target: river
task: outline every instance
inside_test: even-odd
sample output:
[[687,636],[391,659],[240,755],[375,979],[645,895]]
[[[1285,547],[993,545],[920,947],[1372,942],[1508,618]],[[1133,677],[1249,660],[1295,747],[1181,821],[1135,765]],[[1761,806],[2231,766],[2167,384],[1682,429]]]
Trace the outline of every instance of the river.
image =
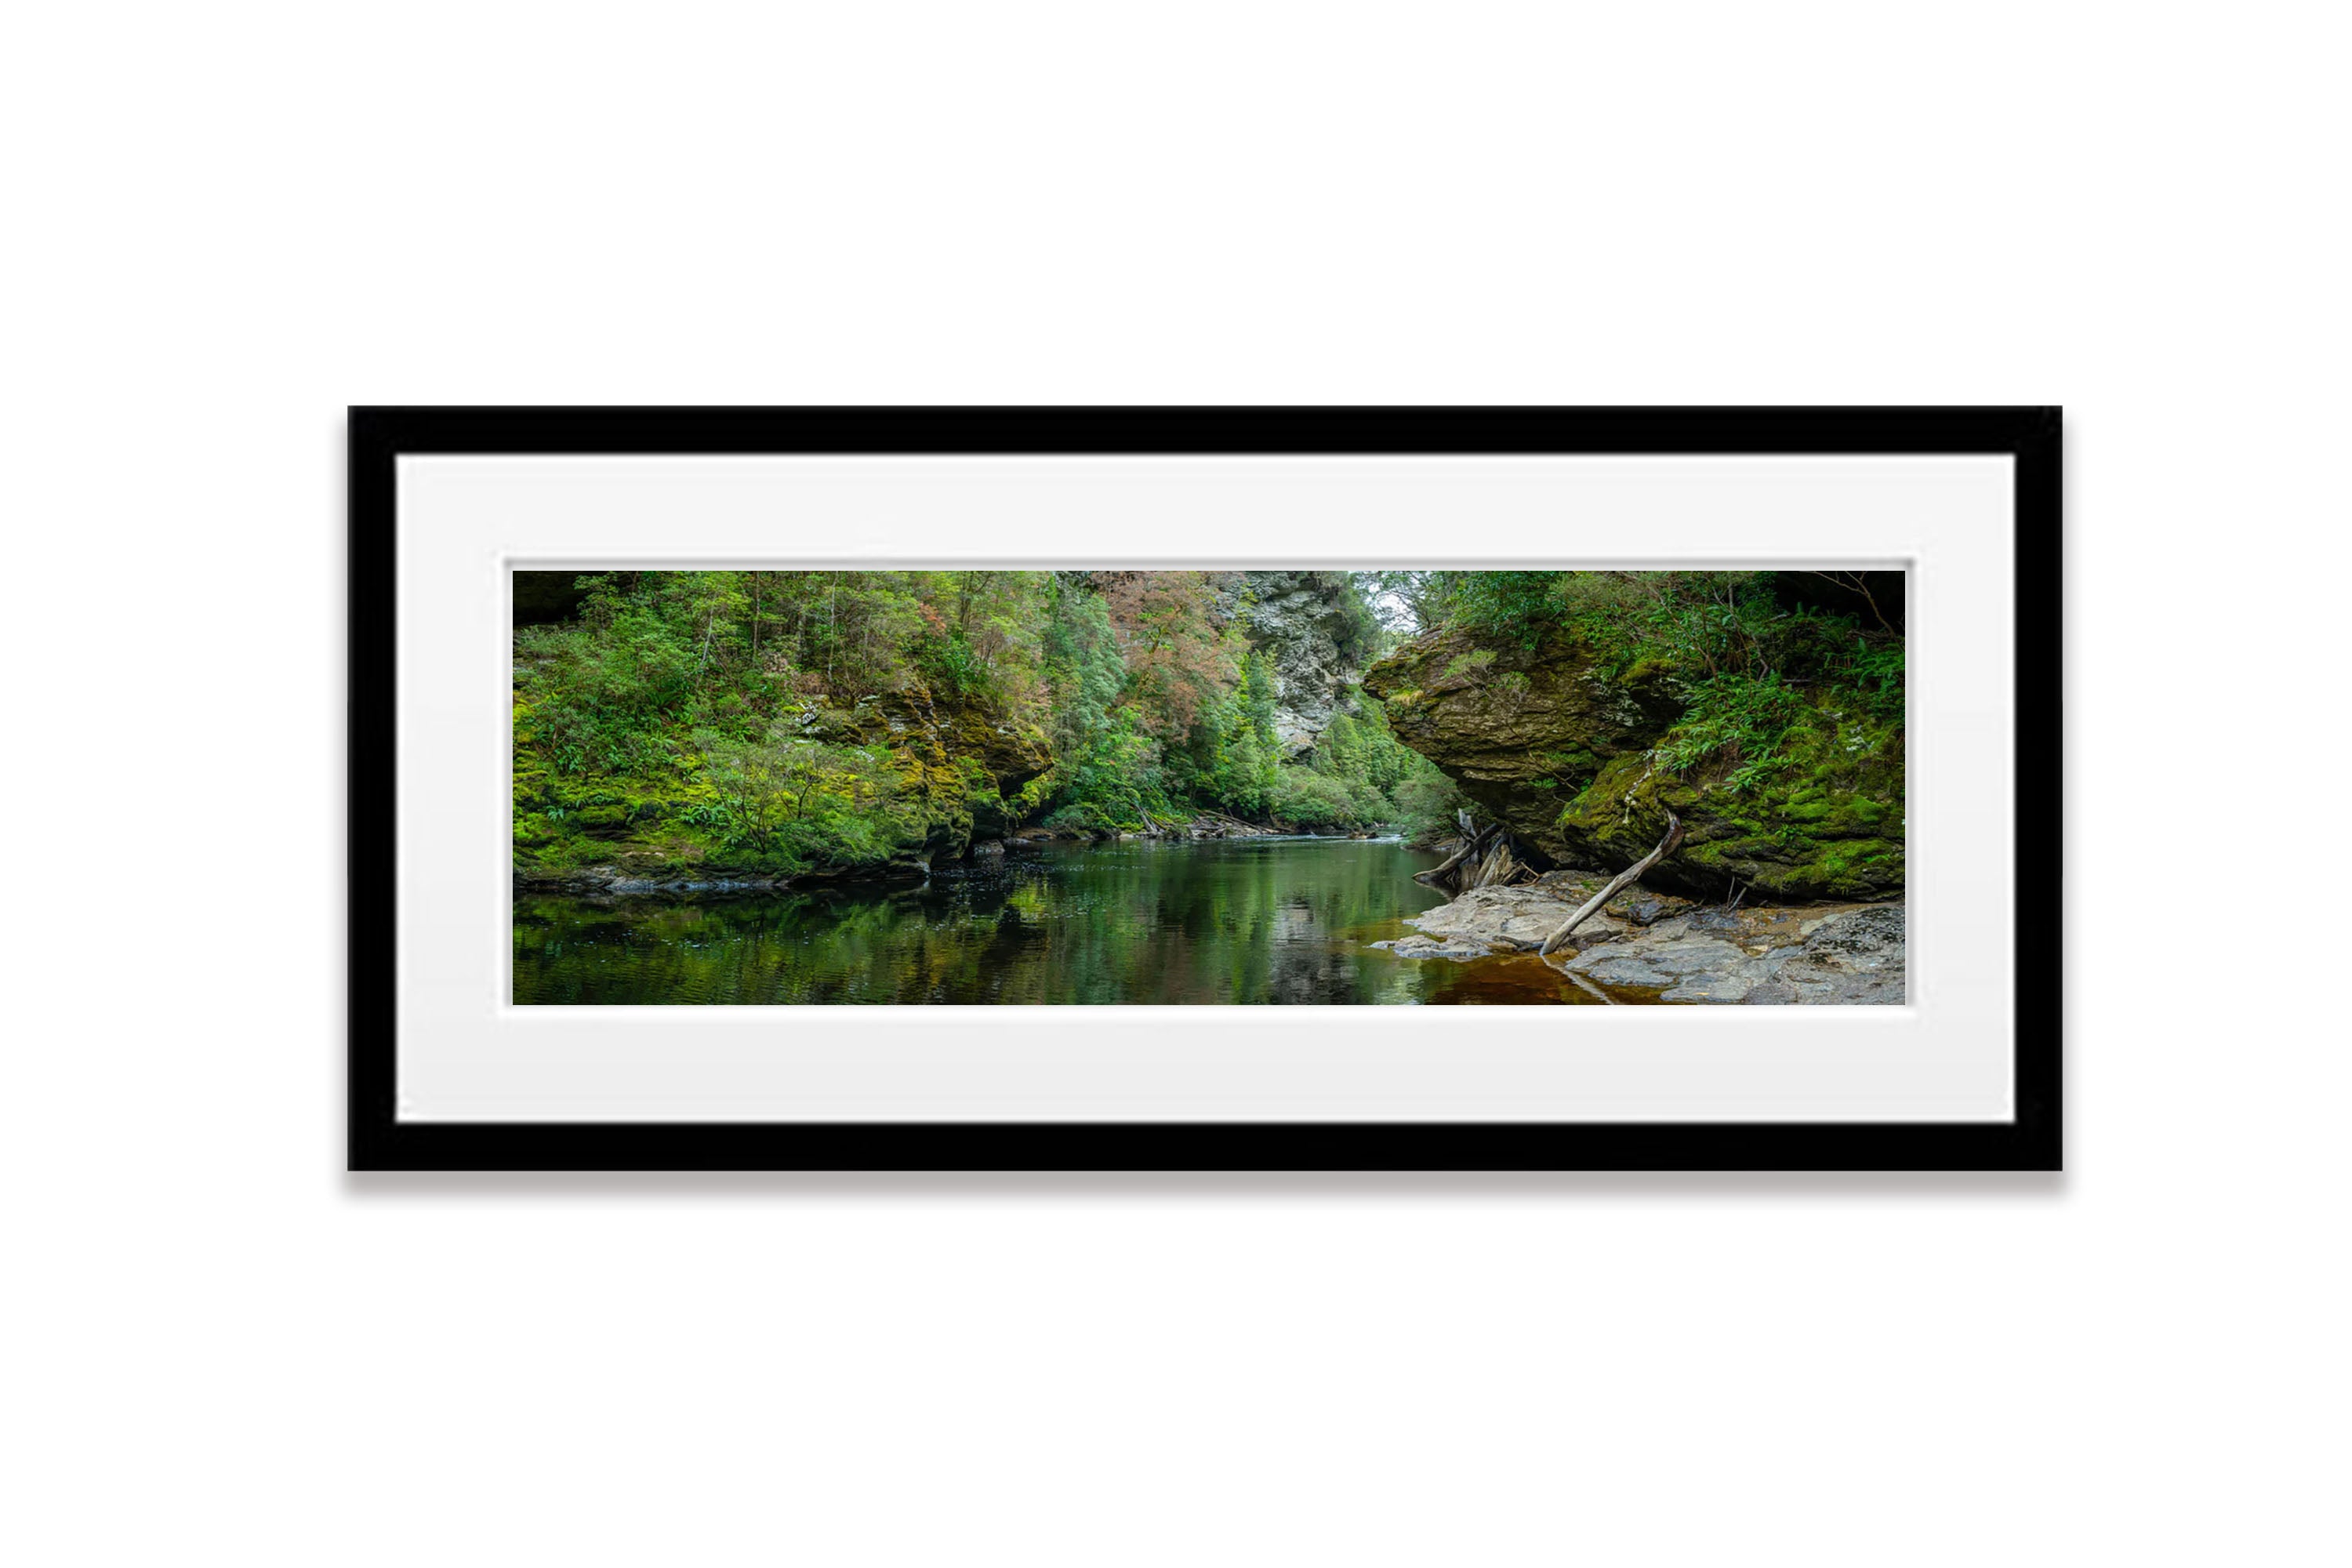
[[1445,900],[1411,878],[1440,859],[1396,840],[1296,837],[1049,845],[940,869],[923,886],[894,889],[838,888],[709,900],[598,900],[518,895],[514,910],[513,994],[516,1004],[1235,1004],[1594,1003],[1599,1001],[1529,956],[1457,963],[1395,958],[1370,943],[1411,933],[1403,919]]

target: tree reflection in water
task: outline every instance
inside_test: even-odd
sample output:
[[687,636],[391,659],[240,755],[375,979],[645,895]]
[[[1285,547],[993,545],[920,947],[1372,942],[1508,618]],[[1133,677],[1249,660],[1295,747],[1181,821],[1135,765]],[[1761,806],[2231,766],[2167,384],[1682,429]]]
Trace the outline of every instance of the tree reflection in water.
[[1260,839],[1055,847],[946,870],[920,888],[890,891],[838,889],[704,900],[518,899],[514,914],[514,1000],[519,1004],[1355,1004],[1444,1002],[1581,1003],[1594,1000],[1537,964],[1510,959],[1468,963],[1397,959],[1368,944],[1407,932],[1401,920],[1444,900],[1410,879],[1438,858],[1388,840]]

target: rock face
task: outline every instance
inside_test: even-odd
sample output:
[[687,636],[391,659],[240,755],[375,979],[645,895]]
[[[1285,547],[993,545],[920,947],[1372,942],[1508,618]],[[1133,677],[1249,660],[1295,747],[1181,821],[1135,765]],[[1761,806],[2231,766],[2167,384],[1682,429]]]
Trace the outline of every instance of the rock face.
[[1521,842],[1558,864],[1622,868],[1643,857],[1664,835],[1668,805],[1685,822],[1685,843],[1643,879],[1653,887],[1717,898],[1737,883],[1778,899],[1869,899],[1891,897],[1905,885],[1902,731],[1835,712],[1792,742],[1784,767],[1761,784],[1735,784],[1729,762],[1683,778],[1663,773],[1648,754],[1682,716],[1685,705],[1671,665],[1646,659],[1612,673],[1592,649],[1558,634],[1533,651],[1480,647],[1456,628],[1412,641],[1367,670],[1363,689],[1386,702],[1389,721],[1402,742],[1433,760],[1485,811],[1507,826]]
[[1252,645],[1271,658],[1276,691],[1276,734],[1286,753],[1296,754],[1311,748],[1328,723],[1345,691],[1360,679],[1355,652],[1360,632],[1350,613],[1348,573],[1322,571],[1255,571],[1230,574],[1220,584],[1219,613],[1242,619]]
[[[1906,916],[1900,906],[1838,904],[1740,909],[1697,908],[1634,892],[1624,893],[1585,923],[1550,962],[1624,998],[1675,1003],[1772,1005],[1902,1005],[1906,999]],[[1401,957],[1470,961],[1500,953],[1533,952],[1601,883],[1599,875],[1559,870],[1530,886],[1481,889],[1408,921],[1423,934],[1376,944]],[[1680,905],[1679,910],[1634,923],[1660,904]]]

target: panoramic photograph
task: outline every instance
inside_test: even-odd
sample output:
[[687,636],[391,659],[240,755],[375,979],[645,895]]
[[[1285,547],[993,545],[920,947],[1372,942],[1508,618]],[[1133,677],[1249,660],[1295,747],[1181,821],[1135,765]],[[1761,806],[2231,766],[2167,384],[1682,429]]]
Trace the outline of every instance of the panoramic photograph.
[[1901,1005],[1905,1000],[1905,574],[1887,572],[1328,570],[862,570],[519,572],[513,574],[513,998],[517,1005]]

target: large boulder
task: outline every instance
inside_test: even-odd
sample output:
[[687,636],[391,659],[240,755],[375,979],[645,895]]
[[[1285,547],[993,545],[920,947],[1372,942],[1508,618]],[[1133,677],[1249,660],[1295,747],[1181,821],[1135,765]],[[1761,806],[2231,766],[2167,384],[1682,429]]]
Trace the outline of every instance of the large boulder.
[[[1406,922],[1429,936],[1474,946],[1484,952],[1535,952],[1584,900],[1583,886],[1555,874],[1538,885],[1481,888],[1466,891],[1449,903],[1409,918]],[[1621,900],[1586,921],[1578,934],[1589,942],[1611,940],[1627,931],[1627,922],[1616,913],[1625,900]]]
[[1740,776],[1743,759],[1725,758],[1682,773],[1662,766],[1652,752],[1685,711],[1685,688],[1670,662],[1641,658],[1618,670],[1576,637],[1556,633],[1536,648],[1484,646],[1461,628],[1445,628],[1407,643],[1367,671],[1363,689],[1382,700],[1398,738],[1435,763],[1475,803],[1538,855],[1559,864],[1622,868],[1647,854],[1664,834],[1669,806],[1685,823],[1685,843],[1643,878],[1653,887],[1716,898],[1738,885],[1780,899],[1890,898],[1905,885],[1902,730],[1855,714],[1821,709],[1792,734],[1765,777]]

